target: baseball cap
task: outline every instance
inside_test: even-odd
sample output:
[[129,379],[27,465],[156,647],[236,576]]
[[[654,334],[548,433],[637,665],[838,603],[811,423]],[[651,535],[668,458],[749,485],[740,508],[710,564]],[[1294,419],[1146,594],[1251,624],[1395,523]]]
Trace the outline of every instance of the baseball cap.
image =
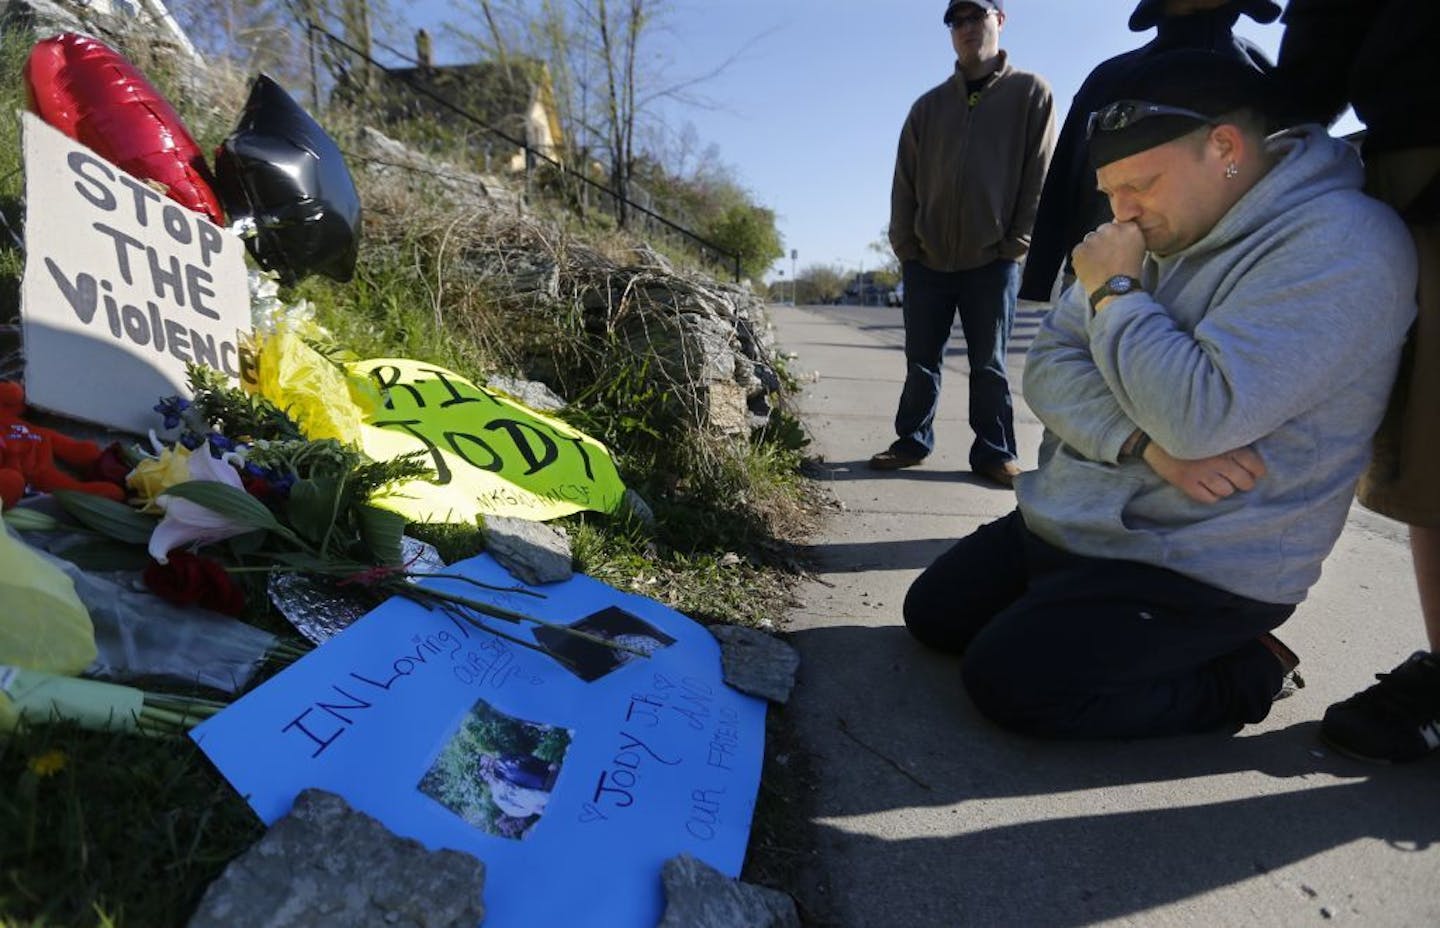
[[1003,0],[950,0],[947,5],[943,19],[944,24],[949,24],[954,11],[959,7],[971,4],[984,10],[992,10],[1003,14]]
[[1109,100],[1092,114],[1089,125],[1088,150],[1090,163],[1094,169],[1178,138],[1213,120],[1246,107],[1266,113],[1271,105],[1268,77],[1247,58],[1238,53],[1190,49],[1179,49],[1150,56],[1114,83]]
[[[1257,22],[1267,24],[1276,20],[1281,12],[1280,6],[1271,0],[1233,0],[1218,9],[1225,10],[1234,10],[1249,16]],[[1154,27],[1165,17],[1164,8],[1166,0],[1141,0],[1129,20],[1130,31],[1142,32]]]

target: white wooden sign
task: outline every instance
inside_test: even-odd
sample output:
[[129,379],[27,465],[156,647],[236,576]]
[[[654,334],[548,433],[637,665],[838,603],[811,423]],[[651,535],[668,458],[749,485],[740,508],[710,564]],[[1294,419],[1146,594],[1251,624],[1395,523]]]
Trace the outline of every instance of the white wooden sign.
[[27,401],[34,406],[105,426],[141,433],[160,424],[152,408],[161,397],[185,394],[185,365],[193,360],[237,378],[249,373],[250,359],[242,353],[241,336],[251,325],[243,245],[237,237],[169,199],[29,113],[22,114],[26,177],[26,267],[21,291]]

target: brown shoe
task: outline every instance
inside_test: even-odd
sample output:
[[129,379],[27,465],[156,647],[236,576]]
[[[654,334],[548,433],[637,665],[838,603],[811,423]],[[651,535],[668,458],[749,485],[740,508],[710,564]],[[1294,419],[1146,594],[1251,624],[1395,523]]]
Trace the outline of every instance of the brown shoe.
[[893,449],[888,449],[874,455],[869,461],[869,468],[875,470],[894,470],[916,466],[924,461],[924,457]]
[[1256,639],[1273,654],[1282,667],[1283,673],[1281,684],[1273,699],[1277,701],[1291,696],[1299,689],[1304,688],[1306,684],[1303,678],[1296,669],[1300,660],[1295,653],[1271,633],[1265,632]]
[[1003,462],[985,467],[975,471],[977,475],[1006,488],[1013,488],[1014,478],[1023,472],[1017,462],[1013,460]]

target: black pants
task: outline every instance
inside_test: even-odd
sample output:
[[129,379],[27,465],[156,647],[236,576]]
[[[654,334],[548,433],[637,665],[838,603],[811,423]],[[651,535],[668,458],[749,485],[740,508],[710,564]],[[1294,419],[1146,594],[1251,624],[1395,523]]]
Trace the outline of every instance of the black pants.
[[1206,731],[1260,721],[1266,716],[1283,677],[1282,665],[1256,637],[1284,622],[1294,612],[1294,605],[1261,603],[1160,568],[1135,562],[1076,556],[1050,545],[1028,531],[1018,510],[959,541],[926,570],[909,589],[904,606],[905,625],[919,641],[941,650],[963,654],[962,679],[978,710],[1000,725],[1037,736],[1083,738],[1152,736]]

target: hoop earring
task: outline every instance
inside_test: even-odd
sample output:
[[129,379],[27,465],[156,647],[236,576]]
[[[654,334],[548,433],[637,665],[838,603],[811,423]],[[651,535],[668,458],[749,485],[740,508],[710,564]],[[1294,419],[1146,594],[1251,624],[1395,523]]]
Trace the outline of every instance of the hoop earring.
[[1236,163],[1232,161],[1227,166],[1224,172],[1224,177],[1228,180],[1232,180],[1237,177],[1239,173],[1239,169]]

